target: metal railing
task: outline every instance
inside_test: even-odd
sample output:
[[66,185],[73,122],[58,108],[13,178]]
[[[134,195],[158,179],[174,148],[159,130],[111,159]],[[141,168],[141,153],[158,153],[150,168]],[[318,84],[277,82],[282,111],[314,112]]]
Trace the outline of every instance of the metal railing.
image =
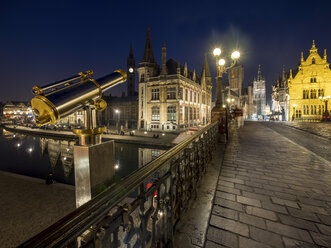
[[18,247],[117,247],[173,247],[173,238],[177,223],[189,205],[190,200],[196,197],[198,183],[206,169],[206,165],[211,158],[212,151],[216,145],[218,126],[216,122],[207,126],[160,156],[124,179],[119,183],[114,185],[90,201],[75,210],[54,224]]

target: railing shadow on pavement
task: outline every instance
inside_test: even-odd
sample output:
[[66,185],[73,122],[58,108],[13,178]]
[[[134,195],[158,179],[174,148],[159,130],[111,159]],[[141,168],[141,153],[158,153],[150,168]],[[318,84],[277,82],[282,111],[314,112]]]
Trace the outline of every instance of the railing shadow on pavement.
[[194,135],[171,149],[125,178],[119,183],[112,186],[90,201],[75,210],[57,222],[19,246],[20,247],[126,247],[174,247],[174,236],[176,229],[176,225],[189,206],[190,200],[195,198],[197,194],[198,183],[205,172],[207,163],[211,160],[212,150],[216,147],[218,127],[218,123],[214,122],[199,131]]

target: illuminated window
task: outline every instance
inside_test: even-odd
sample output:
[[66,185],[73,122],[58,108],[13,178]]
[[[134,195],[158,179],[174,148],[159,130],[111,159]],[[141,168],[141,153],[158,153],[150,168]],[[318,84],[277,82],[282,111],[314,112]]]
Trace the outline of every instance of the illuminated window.
[[188,121],[188,107],[185,107],[185,121]]
[[160,156],[160,150],[155,150],[153,149],[151,150],[152,160]]
[[167,89],[167,99],[176,99],[176,87],[171,87]]
[[152,121],[159,121],[160,119],[160,108],[157,106],[153,106],[152,109]]
[[171,121],[176,121],[176,106],[168,106],[167,111],[168,115],[168,119],[166,120]]
[[159,88],[155,88],[153,89],[152,90],[152,100],[159,100]]

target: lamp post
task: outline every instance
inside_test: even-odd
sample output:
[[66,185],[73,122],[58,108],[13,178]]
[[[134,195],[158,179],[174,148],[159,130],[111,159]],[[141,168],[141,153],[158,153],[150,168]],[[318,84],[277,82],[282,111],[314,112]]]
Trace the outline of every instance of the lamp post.
[[298,104],[294,104],[292,105],[293,109],[292,121],[294,121],[295,117],[295,109],[297,105]]
[[325,96],[327,97],[323,96],[325,97],[320,96],[319,99],[323,102],[325,103],[325,110],[322,116],[322,121],[330,121],[330,118],[328,110],[328,101],[330,100],[330,96]]
[[232,68],[236,63],[240,56],[240,54],[238,51],[234,51],[231,56],[232,61],[231,65],[227,67],[225,66],[226,62],[225,59],[221,58],[221,50],[220,48],[216,48],[213,50],[213,54],[215,58],[217,71],[216,82],[216,102],[215,106],[212,110],[212,122],[217,121],[219,121],[219,132],[221,133],[225,133],[226,135],[226,139],[228,139],[228,113],[227,108],[222,108],[225,103],[223,99],[222,88],[222,77],[223,73],[226,73],[228,69]]
[[116,125],[119,132],[119,116],[120,112],[117,108],[115,111],[117,120]]

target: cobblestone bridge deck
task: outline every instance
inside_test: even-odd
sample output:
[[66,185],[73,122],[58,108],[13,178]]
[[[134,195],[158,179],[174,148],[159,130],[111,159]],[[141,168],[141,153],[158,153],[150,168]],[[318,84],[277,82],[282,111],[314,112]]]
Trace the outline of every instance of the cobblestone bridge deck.
[[247,122],[245,127],[235,132],[230,142],[227,146],[219,177],[208,228],[205,247],[209,248],[218,247],[305,247],[331,247],[331,162],[331,158],[326,159],[297,144],[261,123]]

